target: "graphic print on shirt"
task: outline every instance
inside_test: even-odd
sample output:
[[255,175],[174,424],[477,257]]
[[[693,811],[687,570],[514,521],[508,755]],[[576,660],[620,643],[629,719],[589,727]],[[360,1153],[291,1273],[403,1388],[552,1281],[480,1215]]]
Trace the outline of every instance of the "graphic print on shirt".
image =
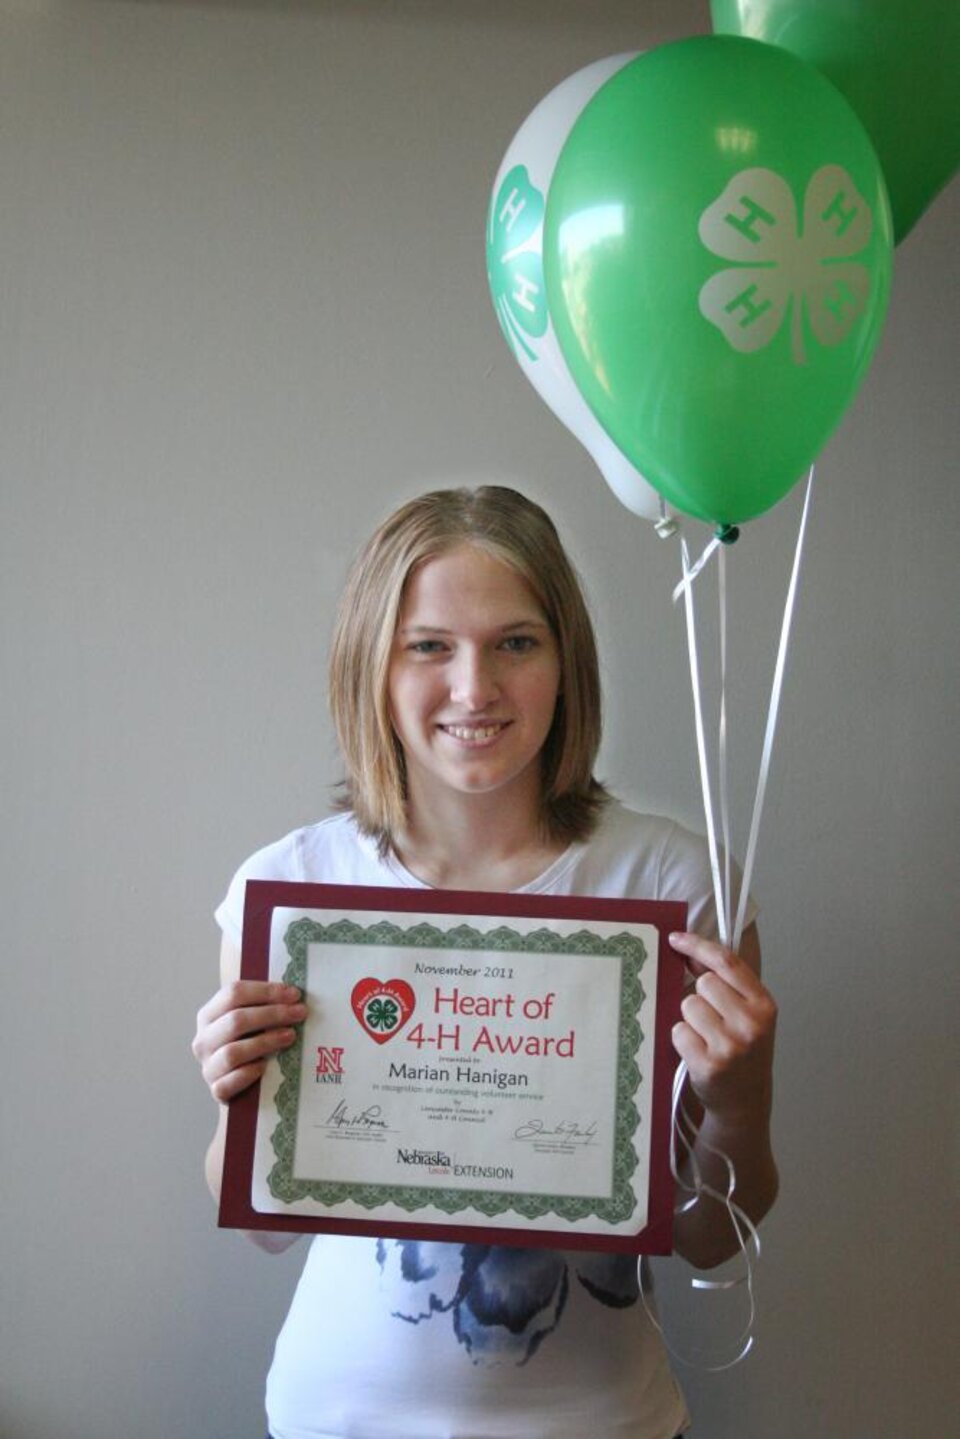
[[376,1257],[385,1281],[404,1294],[405,1304],[391,1313],[398,1320],[417,1324],[449,1315],[455,1336],[475,1364],[490,1365],[501,1363],[526,1364],[561,1322],[571,1282],[578,1282],[594,1299],[610,1308],[627,1308],[639,1298],[636,1259],[628,1255],[572,1252],[475,1244],[461,1246],[415,1241],[377,1241]]

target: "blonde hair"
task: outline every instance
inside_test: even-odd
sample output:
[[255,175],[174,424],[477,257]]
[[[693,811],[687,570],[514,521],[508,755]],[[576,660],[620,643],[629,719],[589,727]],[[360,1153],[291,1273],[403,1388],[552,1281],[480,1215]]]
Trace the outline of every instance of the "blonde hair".
[[531,588],[556,638],[561,670],[560,690],[553,722],[542,751],[541,823],[545,837],[560,843],[588,837],[608,794],[592,774],[601,735],[601,695],[595,635],[578,578],[546,511],[518,492],[500,485],[433,491],[398,508],[373,534],[352,565],[340,603],[332,644],[329,669],[330,706],[347,773],[340,808],[351,808],[362,831],[375,837],[384,853],[404,828],[406,792],[404,756],[389,715],[388,680],[394,637],[408,579],[415,568],[465,542],[480,548],[514,569]]

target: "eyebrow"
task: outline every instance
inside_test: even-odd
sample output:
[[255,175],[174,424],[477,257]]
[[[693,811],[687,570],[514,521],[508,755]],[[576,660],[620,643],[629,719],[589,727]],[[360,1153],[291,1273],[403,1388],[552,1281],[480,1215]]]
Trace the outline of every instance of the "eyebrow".
[[[418,624],[398,627],[397,633],[401,635],[423,634],[448,635],[455,633],[447,628],[437,625]],[[520,630],[537,629],[549,630],[549,626],[546,621],[529,619],[512,622],[499,628],[498,633],[507,634]]]

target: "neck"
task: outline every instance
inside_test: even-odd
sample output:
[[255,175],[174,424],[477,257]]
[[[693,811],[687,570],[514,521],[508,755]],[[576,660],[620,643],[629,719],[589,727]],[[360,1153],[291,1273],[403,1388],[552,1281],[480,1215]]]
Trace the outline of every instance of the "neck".
[[549,839],[541,831],[538,786],[523,800],[514,794],[506,804],[502,794],[432,796],[428,811],[412,795],[408,804],[408,824],[393,846],[401,861],[412,873],[433,887],[505,892],[533,881],[562,851],[564,846]]

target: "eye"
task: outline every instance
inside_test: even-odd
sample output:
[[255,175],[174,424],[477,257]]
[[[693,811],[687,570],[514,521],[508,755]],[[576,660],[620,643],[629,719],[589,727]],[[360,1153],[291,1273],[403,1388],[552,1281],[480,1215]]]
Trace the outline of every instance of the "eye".
[[437,639],[422,639],[410,643],[407,647],[408,652],[421,655],[430,655],[444,652],[445,647],[444,643]]
[[525,654],[537,647],[538,642],[534,636],[521,634],[508,636],[502,642],[502,648],[512,654]]

